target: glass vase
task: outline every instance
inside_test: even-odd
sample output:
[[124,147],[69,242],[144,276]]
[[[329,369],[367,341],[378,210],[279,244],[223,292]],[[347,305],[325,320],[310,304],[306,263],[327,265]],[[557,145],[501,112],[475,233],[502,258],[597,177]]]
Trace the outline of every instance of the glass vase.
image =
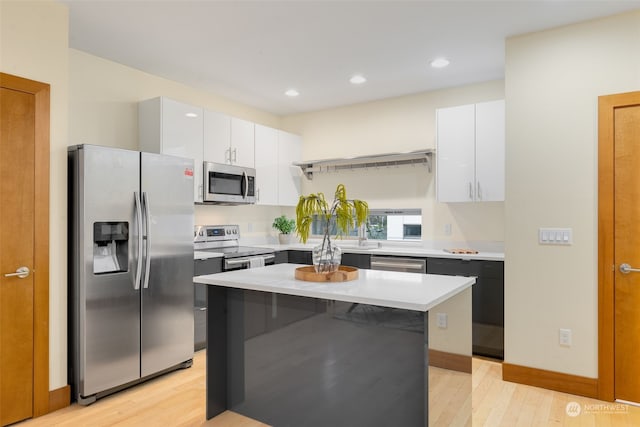
[[313,263],[316,273],[328,273],[337,271],[341,261],[342,250],[328,239],[324,239],[321,244],[313,248],[312,255]]

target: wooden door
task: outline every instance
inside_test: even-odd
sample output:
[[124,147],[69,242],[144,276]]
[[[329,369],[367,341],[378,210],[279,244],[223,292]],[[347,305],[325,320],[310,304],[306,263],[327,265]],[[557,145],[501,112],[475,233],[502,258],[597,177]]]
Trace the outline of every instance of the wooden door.
[[[640,104],[616,109],[614,113],[615,187],[615,263],[616,267],[615,286],[615,321],[615,398],[629,401],[640,402]],[[638,270],[625,273],[621,271],[620,266],[626,264]]]
[[599,104],[599,279],[599,397],[603,399],[640,402],[640,203],[640,92],[600,97]]
[[0,384],[2,426],[30,417],[32,413],[33,357],[33,276],[30,272],[24,279],[18,276],[7,277],[7,273],[15,273],[20,266],[33,271],[33,246],[34,182],[33,177],[35,104],[33,95],[9,89],[1,88],[0,96],[2,125],[0,129],[2,144],[0,148],[0,271],[0,325],[1,329],[0,352],[1,361]]
[[[48,96],[49,86],[3,74],[0,77],[0,353],[0,425],[7,425],[38,414],[46,413],[48,409],[48,308],[43,312],[41,307],[44,301],[48,306],[48,248],[37,247],[36,235],[46,230],[47,234],[40,242],[48,245],[48,209],[42,212],[42,203],[48,204],[48,189],[43,191],[36,186],[42,184],[42,172],[46,173],[46,183],[48,187]],[[46,136],[46,164],[44,170],[37,170],[43,159],[41,143]],[[42,90],[46,91],[46,112],[42,112],[42,101],[37,93]],[[24,270],[24,276],[15,275],[20,269]],[[47,329],[44,342],[42,327]],[[43,229],[43,220],[47,224]]]

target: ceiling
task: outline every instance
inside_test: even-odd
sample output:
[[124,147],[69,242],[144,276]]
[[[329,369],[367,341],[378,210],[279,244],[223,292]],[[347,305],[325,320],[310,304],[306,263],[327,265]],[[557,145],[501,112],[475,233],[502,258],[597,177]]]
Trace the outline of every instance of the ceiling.
[[[316,1],[294,0],[285,1],[147,0],[60,0],[69,5],[71,47],[276,114],[287,115],[496,79],[504,78],[504,42],[507,37],[551,28],[640,8],[640,1],[631,0],[571,1],[554,0],[540,1],[503,0],[499,1],[365,1]],[[429,61],[440,56],[448,58],[452,64],[442,69],[430,68]],[[358,86],[349,83],[349,77],[360,72],[368,81]],[[296,88],[301,94],[294,98],[285,96],[284,91]]]

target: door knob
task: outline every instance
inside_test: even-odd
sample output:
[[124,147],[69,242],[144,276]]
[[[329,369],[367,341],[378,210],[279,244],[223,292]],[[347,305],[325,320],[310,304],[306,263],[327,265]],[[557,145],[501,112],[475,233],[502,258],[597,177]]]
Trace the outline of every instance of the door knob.
[[621,273],[626,274],[630,273],[631,272],[640,272],[640,269],[636,268],[632,268],[629,264],[625,263],[624,263],[620,265],[619,269]]
[[30,269],[26,266],[22,266],[17,269],[15,273],[8,273],[3,275],[6,277],[17,277],[21,279],[28,277],[30,273]]

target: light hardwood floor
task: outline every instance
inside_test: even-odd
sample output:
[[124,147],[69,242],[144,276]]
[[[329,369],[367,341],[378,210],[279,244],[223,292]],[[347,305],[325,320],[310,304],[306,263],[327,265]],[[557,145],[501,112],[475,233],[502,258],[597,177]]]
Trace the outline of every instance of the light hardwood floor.
[[[149,426],[261,427],[265,424],[228,411],[209,421],[205,421],[205,351],[196,353],[192,368],[171,373],[105,398],[87,407],[80,407],[76,404],[47,415],[20,423],[19,427],[56,426],[92,426]],[[623,405],[617,405],[592,399],[501,381],[501,363],[474,358],[472,382],[472,420],[474,426],[504,427],[535,426],[640,426],[640,408]],[[566,408],[570,402],[576,402],[581,412],[576,416],[568,416]]]

